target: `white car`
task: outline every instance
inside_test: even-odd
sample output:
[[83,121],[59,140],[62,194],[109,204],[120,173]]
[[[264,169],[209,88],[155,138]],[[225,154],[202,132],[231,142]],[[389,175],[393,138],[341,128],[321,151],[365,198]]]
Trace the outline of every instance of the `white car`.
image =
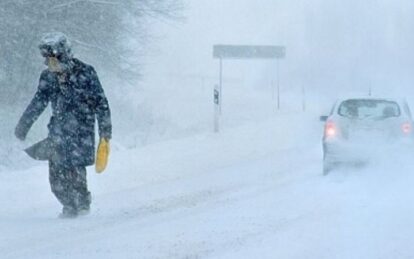
[[341,165],[353,165],[367,162],[374,155],[378,152],[384,152],[384,150],[397,150],[413,144],[413,123],[408,105],[404,100],[384,98],[376,98],[370,97],[346,98],[338,100],[334,105],[329,116],[321,116],[321,120],[325,122],[323,140],[323,173],[326,174]]

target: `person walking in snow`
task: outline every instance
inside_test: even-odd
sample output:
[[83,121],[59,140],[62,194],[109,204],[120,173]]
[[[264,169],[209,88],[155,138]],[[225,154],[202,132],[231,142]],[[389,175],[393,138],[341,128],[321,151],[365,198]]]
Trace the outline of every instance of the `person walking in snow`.
[[56,32],[45,34],[39,46],[40,51],[45,60],[47,67],[41,74],[37,91],[33,98],[21,117],[15,129],[15,134],[17,138],[23,141],[31,127],[48,105],[51,102],[52,114],[48,127],[48,137],[44,140],[27,149],[26,152],[35,159],[49,161],[49,179],[52,191],[63,207],[61,217],[73,217],[90,212],[91,196],[87,186],[86,167],[95,164],[95,117],[98,121],[99,143],[97,158],[97,172],[103,171],[107,160],[112,129],[110,108],[96,72],[93,67],[73,57],[70,42],[64,34]]

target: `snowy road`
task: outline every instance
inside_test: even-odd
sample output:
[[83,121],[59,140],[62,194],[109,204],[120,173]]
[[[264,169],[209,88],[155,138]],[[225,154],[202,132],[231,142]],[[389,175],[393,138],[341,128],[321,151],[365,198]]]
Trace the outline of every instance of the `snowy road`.
[[[380,162],[367,168],[339,170],[324,178],[321,174],[320,125],[311,118],[304,116],[290,122],[289,126],[279,123],[287,120],[283,118],[222,132],[219,136],[210,134],[166,142],[135,150],[115,150],[109,168],[102,176],[89,171],[90,188],[94,195],[93,209],[90,215],[72,220],[58,220],[56,216],[60,208],[49,190],[45,165],[25,171],[16,171],[0,174],[0,193],[2,197],[0,209],[0,258],[414,258],[414,215],[413,166],[402,162],[390,163]],[[313,129],[306,133],[301,130],[306,126]]]

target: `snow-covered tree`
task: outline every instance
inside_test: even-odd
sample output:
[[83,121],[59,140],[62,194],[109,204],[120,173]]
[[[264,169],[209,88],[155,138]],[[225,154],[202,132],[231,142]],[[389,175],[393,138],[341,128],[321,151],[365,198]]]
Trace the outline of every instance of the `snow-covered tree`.
[[[38,42],[43,33],[53,31],[61,31],[69,36],[79,56],[93,61],[95,66],[108,73],[116,73],[124,78],[139,77],[139,68],[137,60],[149,38],[148,19],[164,19],[168,20],[180,18],[180,12],[183,8],[181,0],[41,0],[5,0],[0,2],[0,104],[14,103],[20,97],[24,97],[33,88],[42,67],[42,59],[37,48]],[[132,40],[136,44],[129,44]]]

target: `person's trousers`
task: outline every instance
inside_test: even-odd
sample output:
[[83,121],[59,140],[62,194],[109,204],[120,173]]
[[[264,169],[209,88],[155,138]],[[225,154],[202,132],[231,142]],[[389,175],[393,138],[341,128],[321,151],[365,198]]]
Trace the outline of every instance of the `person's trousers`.
[[61,164],[49,161],[49,179],[52,191],[61,204],[67,209],[79,211],[84,209],[89,210],[90,205],[91,201],[91,195],[88,190],[87,185],[86,168],[81,166],[72,167],[68,167]]

